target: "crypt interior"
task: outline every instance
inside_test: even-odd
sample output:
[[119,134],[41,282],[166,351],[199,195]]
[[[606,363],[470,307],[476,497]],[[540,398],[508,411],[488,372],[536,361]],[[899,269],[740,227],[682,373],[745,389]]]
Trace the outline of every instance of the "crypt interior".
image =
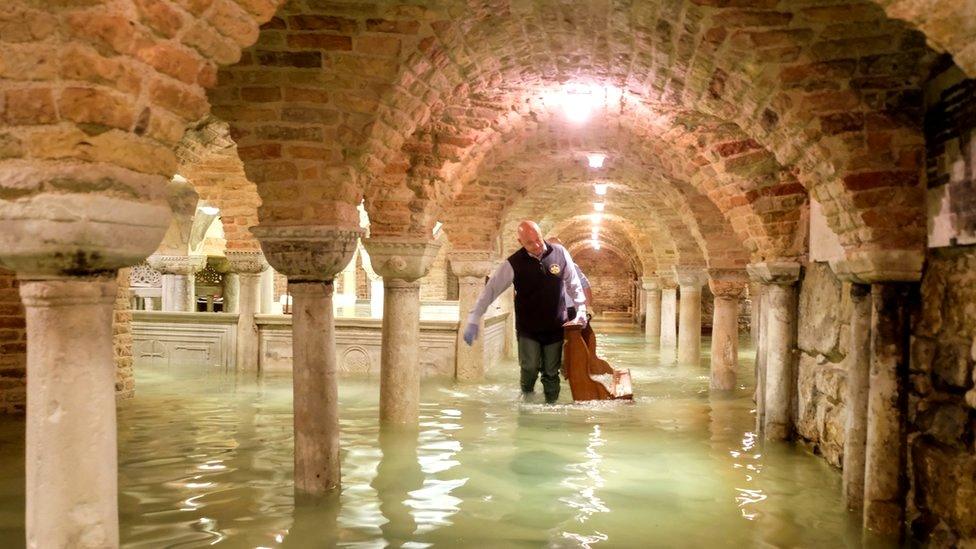
[[[974,546],[976,535],[976,5],[966,0],[7,0],[0,5],[0,544],[5,547],[657,547]],[[556,406],[520,396],[512,289],[491,305],[472,347],[461,341],[466,319],[493,269],[519,249],[515,227],[527,218],[561,241],[591,282],[597,354],[633,375],[634,402],[574,402],[566,381]]]

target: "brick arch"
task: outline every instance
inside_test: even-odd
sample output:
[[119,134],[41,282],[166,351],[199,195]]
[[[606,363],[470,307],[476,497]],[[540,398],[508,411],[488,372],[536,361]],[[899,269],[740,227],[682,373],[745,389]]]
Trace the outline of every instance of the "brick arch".
[[889,17],[906,21],[926,35],[928,43],[938,50],[952,54],[956,64],[971,77],[976,77],[976,14],[970,5],[970,10],[966,11],[967,4],[948,0],[930,2],[918,0],[872,0],[883,7]]
[[[650,260],[646,259],[647,255],[644,251],[639,251],[626,234],[622,234],[616,230],[608,227],[601,231],[599,239],[601,249],[607,249],[621,257],[629,266],[631,270],[639,275],[644,272],[654,272],[656,268],[652,253]],[[569,226],[559,228],[554,228],[551,232],[557,236],[574,256],[581,250],[589,249],[594,247],[588,228]]]
[[187,132],[176,151],[180,162],[178,172],[189,180],[203,201],[220,209],[220,215],[228,250],[238,250],[255,251],[260,250],[260,245],[249,229],[258,223],[258,208],[261,202],[255,185],[247,179],[237,152],[236,144],[230,138],[226,124],[210,118],[204,124]]

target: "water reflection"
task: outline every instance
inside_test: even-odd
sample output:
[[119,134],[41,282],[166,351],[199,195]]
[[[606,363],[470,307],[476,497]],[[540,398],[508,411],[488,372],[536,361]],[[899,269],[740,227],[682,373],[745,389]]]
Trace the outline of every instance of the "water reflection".
[[400,547],[406,542],[411,540],[417,531],[417,501],[414,497],[414,493],[423,487],[425,476],[418,459],[418,435],[416,431],[397,429],[381,429],[379,436],[379,443],[382,456],[376,470],[376,475],[370,484],[376,492],[380,503],[379,508],[386,522],[380,526],[384,539],[393,547]]

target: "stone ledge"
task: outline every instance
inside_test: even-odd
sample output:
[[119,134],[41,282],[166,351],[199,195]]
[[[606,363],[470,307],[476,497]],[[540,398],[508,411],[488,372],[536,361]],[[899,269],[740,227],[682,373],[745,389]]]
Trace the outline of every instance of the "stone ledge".
[[795,283],[799,278],[801,267],[800,263],[788,262],[766,262],[747,265],[747,269],[750,279],[766,284],[770,284],[789,285]]
[[866,284],[886,282],[917,282],[921,280],[922,270],[925,259],[923,251],[892,250],[849,251],[844,258],[829,261],[831,268],[840,279],[845,281]]

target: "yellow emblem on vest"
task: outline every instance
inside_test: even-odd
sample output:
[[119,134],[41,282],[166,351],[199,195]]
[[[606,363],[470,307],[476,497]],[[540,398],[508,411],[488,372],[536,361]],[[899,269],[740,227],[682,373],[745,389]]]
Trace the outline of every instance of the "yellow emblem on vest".
[[560,273],[560,269],[559,265],[555,264],[551,264],[549,268],[549,272],[554,275],[559,275]]

